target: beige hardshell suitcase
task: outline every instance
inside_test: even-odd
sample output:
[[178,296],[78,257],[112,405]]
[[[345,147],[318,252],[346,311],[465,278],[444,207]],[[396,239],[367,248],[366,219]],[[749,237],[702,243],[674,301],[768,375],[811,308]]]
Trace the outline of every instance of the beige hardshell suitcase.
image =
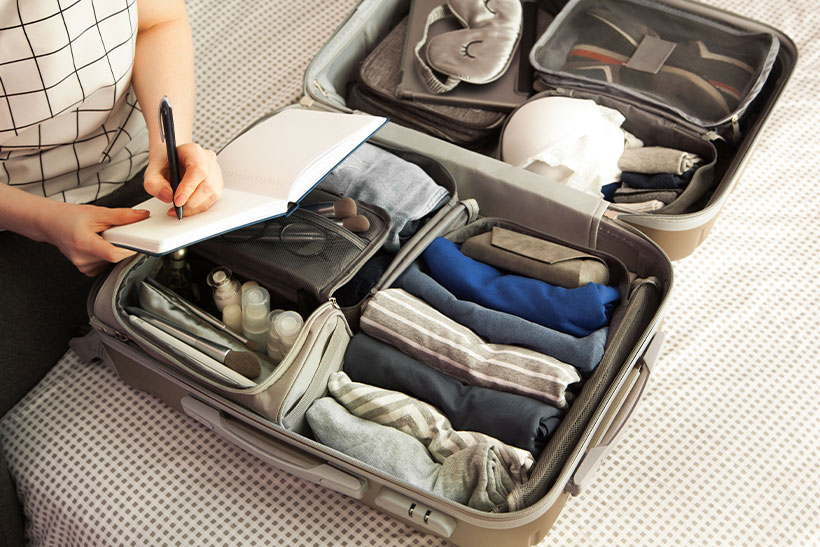
[[[435,166],[439,181],[453,198],[402,247],[371,293],[387,288],[435,237],[455,234],[468,223],[499,223],[609,257],[624,265],[632,282],[624,284],[624,299],[611,326],[605,353],[595,373],[586,381],[530,473],[530,479],[513,493],[509,511],[496,513],[479,511],[422,490],[314,440],[303,416],[312,401],[326,393],[327,377],[340,367],[362,306],[341,310],[334,300],[332,289],[311,313],[292,350],[275,370],[266,371],[253,388],[236,387],[204,373],[177,351],[161,346],[128,323],[125,307],[133,298],[136,282],[159,269],[159,258],[140,255],[117,266],[96,288],[89,301],[89,311],[97,336],[89,339],[86,349],[114,368],[126,382],[155,395],[261,459],[291,473],[354,498],[407,523],[459,545],[531,545],[545,536],[569,496],[581,494],[637,405],[665,338],[659,329],[672,283],[672,259],[687,255],[704,238],[738,178],[756,138],[794,64],[795,52],[790,40],[767,27],[697,5],[675,2],[691,10],[777,34],[781,45],[769,80],[750,113],[745,130],[703,209],[678,215],[613,215],[600,199],[559,185],[546,184],[538,175],[390,122],[370,142]],[[344,92],[356,66],[410,7],[407,1],[363,0],[313,60],[305,75],[305,96],[298,107],[346,111]],[[678,129],[663,116],[658,131]]]

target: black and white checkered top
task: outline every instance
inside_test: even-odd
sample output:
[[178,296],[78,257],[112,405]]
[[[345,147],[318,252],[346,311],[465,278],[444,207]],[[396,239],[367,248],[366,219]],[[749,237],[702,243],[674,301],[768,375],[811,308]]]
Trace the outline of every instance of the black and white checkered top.
[[148,136],[145,123],[130,84],[137,30],[137,0],[0,0],[0,181],[38,195],[73,203],[89,202],[112,191],[137,174],[147,162]]

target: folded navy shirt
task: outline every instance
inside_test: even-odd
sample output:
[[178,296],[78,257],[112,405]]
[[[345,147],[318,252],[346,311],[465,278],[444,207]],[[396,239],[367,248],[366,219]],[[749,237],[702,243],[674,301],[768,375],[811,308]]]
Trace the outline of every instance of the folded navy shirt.
[[555,286],[539,280],[512,274],[507,274],[496,268],[468,257],[461,253],[459,246],[443,237],[438,237],[424,250],[423,257],[433,278],[459,299],[470,301],[492,309],[513,314],[547,327],[580,337],[586,336],[609,324],[613,308],[620,298],[619,290],[615,287],[592,283],[576,288],[569,289]]
[[631,188],[650,189],[678,189],[686,187],[692,179],[697,168],[693,168],[680,175],[669,173],[646,174],[631,172],[621,172],[621,180],[624,185]]
[[435,406],[448,418],[454,429],[479,432],[496,438],[505,443],[528,451],[537,457],[559,425],[562,412],[557,408],[529,397],[476,386],[465,385],[458,380],[425,365],[387,344],[362,333],[357,333],[352,339],[346,351],[343,369],[352,380],[389,390],[399,391]]
[[584,337],[576,337],[535,323],[513,314],[491,309],[472,302],[458,299],[432,277],[421,271],[418,264],[414,263],[392,284],[422,299],[444,315],[467,327],[490,343],[514,345],[531,349],[553,357],[561,361],[574,366],[582,375],[587,376],[592,373],[602,357],[607,337],[608,327],[603,327]]

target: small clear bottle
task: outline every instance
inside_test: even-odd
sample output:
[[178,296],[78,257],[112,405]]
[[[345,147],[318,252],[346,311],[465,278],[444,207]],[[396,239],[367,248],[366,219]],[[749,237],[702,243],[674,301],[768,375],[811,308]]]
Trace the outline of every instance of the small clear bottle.
[[269,292],[265,288],[258,286],[251,286],[242,295],[242,331],[244,336],[258,344],[260,349],[267,346],[269,328],[268,321],[270,298]]
[[283,357],[289,352],[302,329],[304,322],[301,316],[296,311],[286,311],[276,317],[273,326],[279,336],[280,342],[281,353]]
[[211,271],[207,278],[207,284],[213,288],[213,293],[214,303],[221,313],[228,304],[235,304],[241,306],[242,302],[241,300],[240,285],[238,280],[232,279],[232,274],[231,270],[225,267],[218,267]]
[[267,355],[277,364],[283,357],[281,350],[281,341],[279,336],[274,327],[275,320],[278,315],[284,313],[284,309],[275,309],[270,312],[267,319],[269,331],[268,333],[267,350]]
[[197,302],[199,299],[198,288],[193,285],[191,270],[187,260],[187,250],[183,248],[163,257],[163,264],[156,276],[157,281],[181,297],[191,302]]

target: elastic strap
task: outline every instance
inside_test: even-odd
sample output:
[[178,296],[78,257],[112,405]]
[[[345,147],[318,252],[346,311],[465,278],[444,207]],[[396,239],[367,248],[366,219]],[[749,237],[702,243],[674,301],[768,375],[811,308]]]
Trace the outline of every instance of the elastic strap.
[[432,10],[428,15],[421,40],[416,45],[414,49],[415,56],[419,64],[422,74],[424,82],[429,89],[438,94],[445,93],[455,88],[461,80],[450,75],[445,82],[441,82],[436,76],[425,60],[422,57],[420,52],[427,40],[429,28],[436,22],[451,15],[446,5],[442,4]]

